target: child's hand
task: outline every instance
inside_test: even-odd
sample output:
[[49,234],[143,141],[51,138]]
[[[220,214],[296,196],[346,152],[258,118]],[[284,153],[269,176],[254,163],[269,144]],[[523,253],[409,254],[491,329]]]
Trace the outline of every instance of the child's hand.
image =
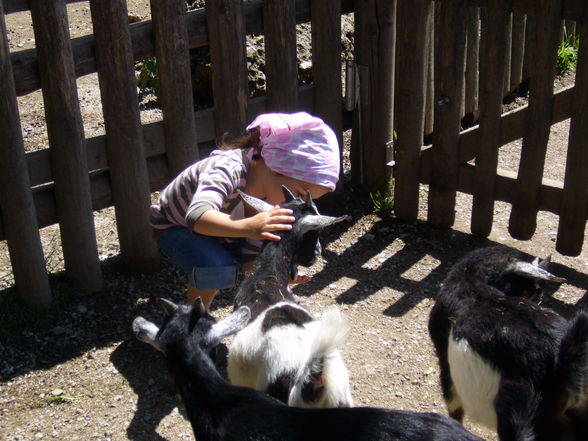
[[295,221],[294,216],[291,216],[293,210],[281,208],[278,204],[272,208],[264,212],[261,212],[249,218],[248,219],[249,227],[251,232],[249,236],[250,238],[260,240],[266,239],[275,241],[280,240],[280,236],[271,233],[274,231],[284,231],[293,229],[291,224]]

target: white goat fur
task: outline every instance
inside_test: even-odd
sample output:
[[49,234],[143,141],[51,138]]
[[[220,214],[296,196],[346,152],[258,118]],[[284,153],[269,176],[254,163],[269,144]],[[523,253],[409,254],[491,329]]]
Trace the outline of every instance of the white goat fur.
[[[262,313],[251,323],[234,337],[229,355],[228,366],[228,376],[232,384],[249,387],[259,390],[264,390],[284,372],[295,372],[296,379],[288,400],[288,405],[300,407],[333,407],[344,403],[349,406],[353,405],[349,385],[349,375],[341,356],[339,349],[346,339],[348,328],[346,321],[336,306],[325,311],[322,320],[308,322],[301,327],[293,324],[273,327],[263,333],[262,324],[268,311],[287,305],[307,311],[300,306],[290,302],[280,302],[270,307]],[[314,402],[308,402],[302,399],[302,385],[310,373],[313,362],[324,356],[323,377],[325,392],[321,400]]]

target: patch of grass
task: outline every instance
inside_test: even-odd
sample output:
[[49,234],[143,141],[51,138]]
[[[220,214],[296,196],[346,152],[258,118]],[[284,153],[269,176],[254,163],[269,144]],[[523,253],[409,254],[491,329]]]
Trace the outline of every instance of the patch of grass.
[[62,389],[56,388],[49,393],[44,395],[43,397],[48,404],[61,404],[68,403],[75,400],[77,398],[73,396],[66,395]]
[[157,71],[157,66],[155,57],[151,57],[137,63],[136,68],[139,72],[137,76],[137,83],[141,93],[147,93],[152,91],[159,101],[160,93],[160,82]]
[[392,192],[382,192],[378,191],[370,192],[369,196],[372,203],[372,208],[375,213],[382,215],[390,216],[392,212],[394,204],[394,198]]
[[564,32],[564,38],[557,51],[557,58],[556,69],[558,74],[562,74],[574,69],[576,66],[578,57],[579,39],[579,35],[575,33],[570,33]]

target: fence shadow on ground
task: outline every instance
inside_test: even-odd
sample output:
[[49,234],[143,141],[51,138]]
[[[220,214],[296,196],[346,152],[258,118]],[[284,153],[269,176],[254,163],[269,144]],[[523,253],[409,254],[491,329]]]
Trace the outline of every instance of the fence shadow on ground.
[[[468,252],[478,248],[500,245],[496,242],[454,230],[438,229],[423,222],[402,223],[390,218],[378,220],[363,233],[364,238],[369,237],[369,240],[359,240],[339,254],[326,250],[322,251],[326,262],[322,271],[316,274],[311,282],[297,288],[297,294],[301,296],[309,296],[329,286],[344,277],[356,280],[355,284],[338,295],[336,301],[341,304],[352,304],[364,300],[386,286],[402,293],[398,300],[393,300],[384,313],[392,317],[403,316],[425,298],[434,300],[440,284],[452,266]],[[550,308],[565,316],[571,316],[575,311],[588,306],[588,275],[567,266],[554,262],[550,268],[553,273],[567,279],[567,283],[584,291],[583,297],[575,304],[565,303],[552,296],[560,287],[556,284],[547,284],[543,306]],[[437,261],[438,265],[429,271],[421,271],[424,277],[414,280],[405,276],[406,272],[420,265],[423,259]],[[383,252],[396,240],[402,240],[404,245],[389,257],[379,260],[377,269],[370,269],[367,263]],[[329,230],[322,240],[324,248],[339,237],[342,232]]]

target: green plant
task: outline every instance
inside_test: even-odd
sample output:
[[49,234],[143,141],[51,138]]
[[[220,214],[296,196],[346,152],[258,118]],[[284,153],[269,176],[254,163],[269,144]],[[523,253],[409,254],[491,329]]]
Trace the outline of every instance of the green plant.
[[394,198],[391,192],[381,192],[378,190],[369,194],[372,204],[373,212],[384,215],[390,215],[393,209],[394,203]]
[[142,93],[152,91],[159,101],[160,91],[160,82],[157,71],[156,58],[150,57],[137,63],[137,69],[139,72],[137,76],[137,83],[139,88]]
[[70,402],[75,400],[76,398],[72,396],[65,395],[63,389],[56,388],[49,393],[44,396],[45,401],[49,404],[61,404]]
[[558,48],[557,55],[556,69],[558,74],[562,74],[575,68],[578,57],[579,39],[579,35],[575,33],[570,33],[564,32],[564,37],[562,42]]

